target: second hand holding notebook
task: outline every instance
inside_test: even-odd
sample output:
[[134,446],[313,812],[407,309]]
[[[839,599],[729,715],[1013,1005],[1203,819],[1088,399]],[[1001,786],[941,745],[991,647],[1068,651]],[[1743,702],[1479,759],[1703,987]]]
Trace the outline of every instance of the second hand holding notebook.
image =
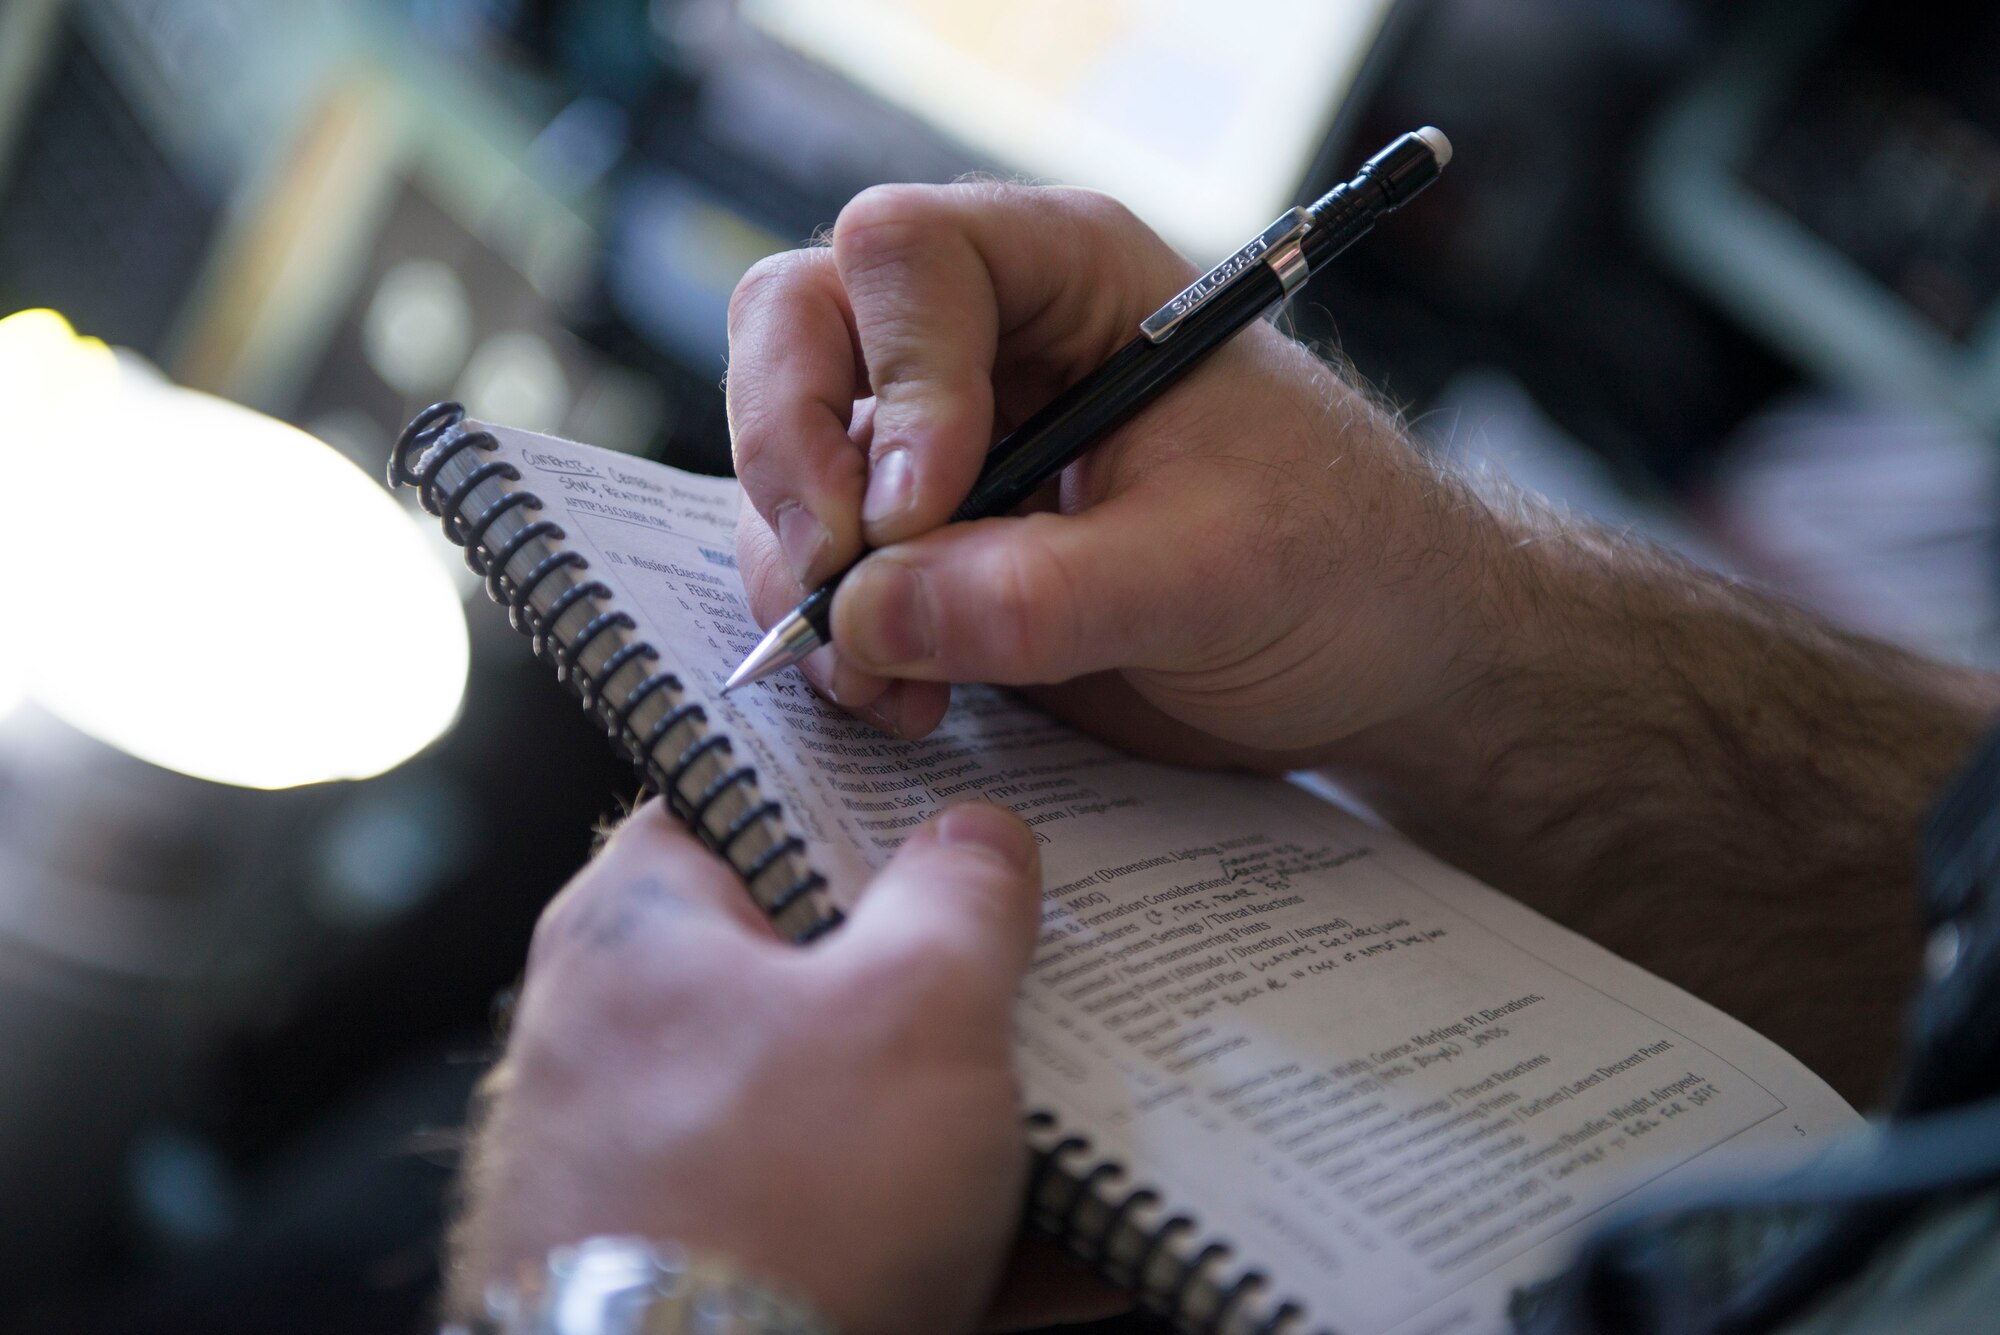
[[1748,1153],[1767,1171],[1861,1120],[1806,1068],[1735,1020],[1283,780],[1174,770],[1128,758],[994,690],[964,689],[932,738],[897,743],[845,717],[793,680],[720,697],[729,669],[757,639],[732,557],[739,486],[578,444],[470,421],[444,404],[411,423],[391,461],[535,644],[693,831],[733,863],[782,934],[802,941],[820,933],[908,832],[945,803],[977,797],[1011,806],[1034,828],[1044,856],[1044,933],[1016,1006],[1017,1058],[1037,1163],[1029,1220],[1188,1331],[1392,1334],[1502,1330],[1510,1294],[1555,1269],[1589,1222],[1606,1208]]

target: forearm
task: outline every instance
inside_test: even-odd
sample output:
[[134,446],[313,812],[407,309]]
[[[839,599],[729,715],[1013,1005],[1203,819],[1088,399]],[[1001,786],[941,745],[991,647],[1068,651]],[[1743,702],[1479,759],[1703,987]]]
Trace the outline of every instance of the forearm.
[[1801,612],[1647,548],[1507,496],[1493,504],[1470,659],[1451,698],[1359,735],[1341,748],[1336,770],[1386,816],[1470,871],[1764,1030],[1857,1100],[1874,1095],[1889,1064],[1916,955],[1918,838],[1924,814],[2000,708],[2000,683],[1990,676],[1939,665],[1827,628]]

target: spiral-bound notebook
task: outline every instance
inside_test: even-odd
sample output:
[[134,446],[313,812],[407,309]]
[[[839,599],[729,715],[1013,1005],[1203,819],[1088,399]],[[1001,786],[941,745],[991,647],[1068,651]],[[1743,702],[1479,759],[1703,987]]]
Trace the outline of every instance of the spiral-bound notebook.
[[1041,839],[1046,880],[1043,935],[1017,1006],[1018,1059],[1037,1164],[1029,1220],[1188,1331],[1371,1334],[1499,1330],[1513,1291],[1548,1274],[1603,1209],[1745,1153],[1766,1169],[1860,1120],[1799,1063],[1742,1025],[1287,781],[1184,772],[1127,758],[991,689],[961,689],[942,728],[916,744],[890,741],[829,708],[792,673],[722,699],[718,687],[756,639],[734,563],[737,484],[526,432],[475,423],[443,404],[411,423],[391,461],[523,631],[689,826],[734,864],[779,931],[803,942],[838,924],[840,904],[930,811],[976,796],[1013,806]]

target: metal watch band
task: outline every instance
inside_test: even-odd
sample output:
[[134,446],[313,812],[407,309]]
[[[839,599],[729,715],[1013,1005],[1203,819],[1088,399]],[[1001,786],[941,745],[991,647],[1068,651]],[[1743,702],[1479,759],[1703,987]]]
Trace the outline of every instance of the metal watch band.
[[539,1269],[529,1268],[517,1284],[492,1284],[484,1295],[485,1313],[471,1320],[445,1323],[439,1335],[834,1335],[834,1329],[804,1305],[717,1259],[694,1255],[676,1245],[632,1237],[599,1237],[553,1250]]

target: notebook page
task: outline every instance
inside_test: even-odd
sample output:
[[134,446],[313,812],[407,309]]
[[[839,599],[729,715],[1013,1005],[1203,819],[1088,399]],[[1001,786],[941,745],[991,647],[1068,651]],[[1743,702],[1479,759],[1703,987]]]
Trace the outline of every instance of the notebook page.
[[1743,1025],[1287,782],[1173,770],[1123,757],[994,690],[962,689],[938,733],[918,743],[895,743],[822,704],[794,673],[719,699],[719,684],[757,639],[734,568],[735,484],[497,427],[503,450],[655,647],[706,704],[846,898],[913,826],[946,802],[978,797],[1012,806],[1036,830],[1045,866],[1044,933],[1017,1007],[1019,1060],[1029,1107],[1049,1109],[1291,1294],[1308,1303],[1313,1320],[1352,1333],[1498,1330],[1513,1285],[1548,1274],[1604,1208],[1743,1155],[1767,1172],[1860,1121],[1819,1079]]

